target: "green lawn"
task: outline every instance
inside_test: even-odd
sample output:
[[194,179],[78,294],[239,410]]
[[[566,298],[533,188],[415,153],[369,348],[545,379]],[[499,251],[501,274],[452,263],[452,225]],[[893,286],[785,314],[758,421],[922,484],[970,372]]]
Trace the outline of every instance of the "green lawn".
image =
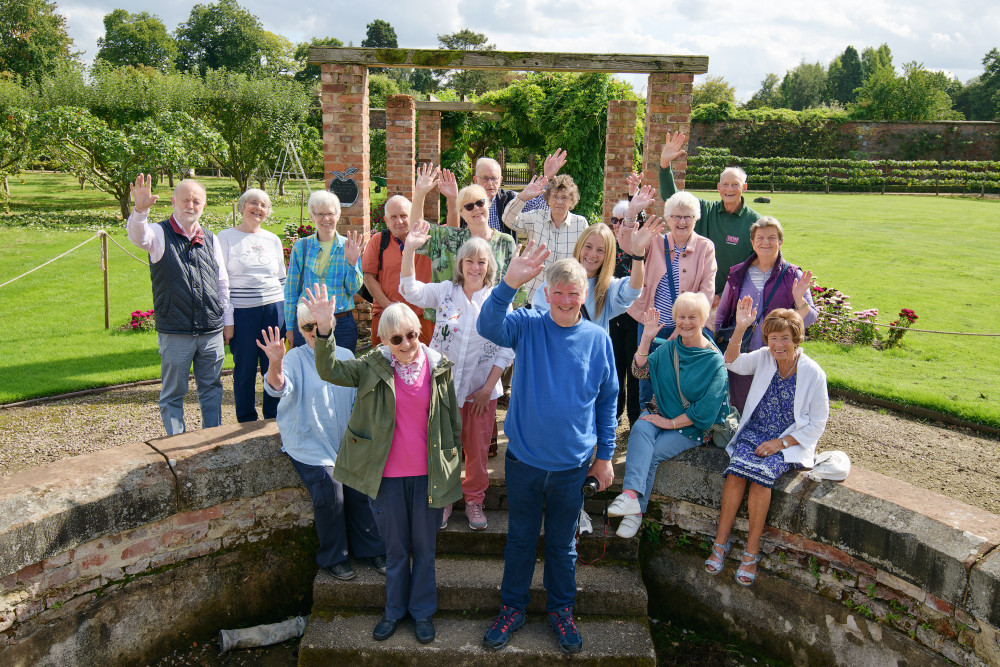
[[[753,207],[782,221],[786,232],[786,258],[815,272],[819,283],[850,294],[855,309],[877,307],[886,324],[904,307],[917,311],[917,328],[970,332],[1000,332],[1000,310],[994,295],[1000,282],[994,271],[1000,264],[1000,237],[993,233],[1000,216],[1000,202],[950,197],[794,194],[772,194],[772,203]],[[0,403],[113,383],[157,377],[158,369],[155,334],[107,334],[103,328],[103,297],[98,241],[0,290]],[[907,333],[901,349],[885,352],[807,342],[807,349],[827,371],[831,384],[943,411],[986,424],[1000,426],[1000,385],[995,370],[1000,340],[915,333]],[[114,200],[89,188],[81,194],[74,178],[30,173],[11,179],[12,211],[23,211],[30,205],[52,213],[58,223],[59,211],[90,209],[118,210]],[[0,283],[88,239],[92,232],[5,226],[0,258]],[[110,246],[112,326],[124,324],[133,310],[152,308],[148,268]],[[227,179],[203,179],[209,190],[208,223],[216,231],[228,224],[237,187]],[[298,197],[291,197],[276,208],[271,230],[280,233],[285,223],[299,222]],[[116,240],[129,248],[122,224],[110,230]],[[712,199],[718,196],[712,192],[696,194]],[[71,196],[72,205],[58,202]]]

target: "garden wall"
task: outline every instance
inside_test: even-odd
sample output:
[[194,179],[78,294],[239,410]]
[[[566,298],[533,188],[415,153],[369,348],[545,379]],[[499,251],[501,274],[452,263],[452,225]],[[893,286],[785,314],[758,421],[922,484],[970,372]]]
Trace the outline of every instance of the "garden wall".
[[[828,131],[840,136],[815,141],[801,137],[801,127],[777,122],[766,123],[769,140],[752,142],[752,145],[782,146],[781,134],[794,135],[794,145],[801,147],[816,146],[817,154],[783,150],[776,154],[763,149],[748,152],[739,138],[750,131],[753,122],[741,120],[695,121],[691,125],[688,151],[693,153],[697,147],[730,148],[733,154],[749,157],[848,157],[857,156],[867,159],[929,160],[989,160],[1000,159],[1000,123],[975,121],[927,122],[883,122],[879,121],[834,123],[827,123]],[[810,127],[809,133],[814,136],[819,130]]]
[[[285,457],[273,421],[210,429],[80,456],[5,477],[0,497],[0,665],[77,665],[146,663],[176,647],[212,637],[219,629],[264,623],[309,610],[315,546],[309,498]],[[868,471],[855,469],[846,483],[814,483],[798,473],[783,477],[774,493],[760,574],[753,589],[741,589],[732,580],[733,562],[721,577],[710,577],[700,569],[707,551],[699,546],[714,534],[726,455],[715,448],[697,448],[660,467],[649,515],[662,529],[648,531],[642,562],[653,613],[696,618],[722,627],[796,664],[929,664],[1000,665],[1000,517]],[[740,517],[736,535],[747,526]]]

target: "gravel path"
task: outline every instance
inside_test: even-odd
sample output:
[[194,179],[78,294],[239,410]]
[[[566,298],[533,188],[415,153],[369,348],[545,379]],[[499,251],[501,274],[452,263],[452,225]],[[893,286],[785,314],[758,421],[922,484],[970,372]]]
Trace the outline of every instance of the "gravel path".
[[[924,422],[882,409],[874,409],[842,401],[832,401],[831,417],[818,449],[839,449],[848,453],[854,465],[900,479],[1000,515],[1000,441],[962,428]],[[0,408],[0,477],[32,467],[87,452],[164,436],[157,405],[159,384],[150,384],[22,407]],[[223,423],[235,423],[231,376],[224,376]],[[200,426],[200,413],[192,385],[184,407],[190,428]],[[619,445],[624,445],[628,431],[619,429]]]

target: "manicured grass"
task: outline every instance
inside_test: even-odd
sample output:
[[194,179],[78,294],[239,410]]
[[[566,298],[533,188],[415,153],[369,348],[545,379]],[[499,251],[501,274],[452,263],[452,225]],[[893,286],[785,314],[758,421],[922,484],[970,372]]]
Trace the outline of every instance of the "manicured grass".
[[[970,332],[1000,332],[1000,313],[995,296],[1000,281],[994,273],[1000,262],[1000,238],[994,233],[1000,214],[1000,202],[950,197],[775,193],[770,204],[752,204],[759,212],[775,215],[786,228],[785,257],[816,274],[819,283],[850,295],[855,309],[878,307],[881,321],[887,324],[904,306],[918,313],[917,328]],[[0,290],[0,403],[125,381],[157,377],[156,334],[107,334],[103,328],[103,296],[98,241]],[[1000,385],[995,371],[1000,339],[907,333],[901,349],[886,352],[810,342],[805,347],[827,372],[831,384],[949,413],[1000,427]],[[118,210],[112,198],[89,188],[81,194],[74,178],[45,173],[12,178],[12,210],[66,211],[87,208]],[[92,235],[88,232],[6,227],[0,255],[0,283],[48,260]],[[148,268],[110,246],[112,326],[124,324],[133,310],[152,308]],[[209,191],[208,223],[215,231],[230,224],[231,204],[238,194],[232,180],[202,178]],[[276,206],[270,230],[280,234],[286,223],[299,223],[299,205],[295,198]],[[118,242],[130,249],[122,224],[109,230]],[[59,199],[73,195],[72,207],[60,209]],[[695,193],[714,200],[715,192]]]
[[[751,204],[757,211],[777,217],[785,228],[784,256],[790,261],[812,271],[820,285],[835,288],[849,295],[855,310],[878,307],[882,324],[894,321],[901,307],[914,310],[919,317],[914,328],[948,331],[1000,333],[1000,312],[995,295],[1000,284],[996,268],[1000,266],[999,201],[969,198],[918,196],[776,193],[769,204]],[[996,373],[1000,339],[907,332],[902,348],[886,352],[815,342],[806,343],[806,349],[826,370],[831,385],[942,411],[975,421],[1000,427],[1000,385]],[[696,193],[711,200],[717,193]]]

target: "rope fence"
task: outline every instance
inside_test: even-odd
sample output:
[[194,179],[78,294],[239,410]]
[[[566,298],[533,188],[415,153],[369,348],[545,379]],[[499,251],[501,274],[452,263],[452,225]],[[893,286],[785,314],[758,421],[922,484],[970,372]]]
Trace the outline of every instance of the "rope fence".
[[942,334],[948,335],[963,336],[994,337],[1000,337],[1000,333],[959,332],[954,332],[919,329],[895,325],[883,324],[866,320],[862,320],[819,312],[818,316],[822,318],[834,319],[865,324],[873,324],[877,327],[889,329],[902,329],[911,332]]

